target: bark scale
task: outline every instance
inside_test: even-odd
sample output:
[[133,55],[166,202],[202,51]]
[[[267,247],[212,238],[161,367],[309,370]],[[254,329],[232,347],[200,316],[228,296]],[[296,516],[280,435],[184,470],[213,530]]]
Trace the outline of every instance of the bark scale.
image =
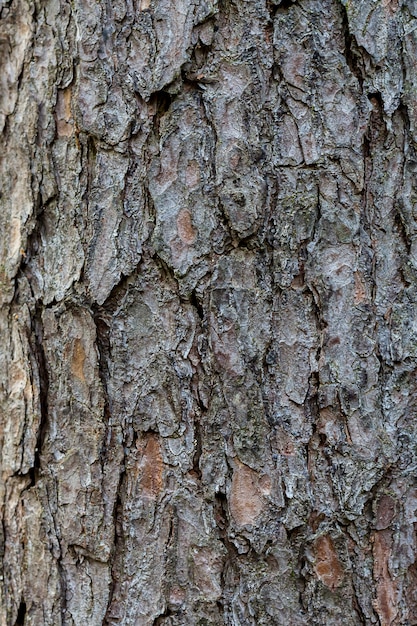
[[0,215],[1,527],[0,623],[6,626],[193,625],[417,625],[416,525],[417,521],[417,367],[417,184],[417,10],[413,0],[250,0],[115,0],[0,0],[0,133]]

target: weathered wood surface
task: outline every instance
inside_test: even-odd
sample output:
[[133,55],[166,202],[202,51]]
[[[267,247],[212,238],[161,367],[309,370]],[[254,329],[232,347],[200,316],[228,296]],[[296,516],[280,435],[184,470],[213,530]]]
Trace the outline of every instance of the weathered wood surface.
[[1,575],[0,624],[7,626],[191,625],[417,625],[416,525],[417,521],[417,248],[417,4],[412,0],[308,0],[273,2],[262,0],[114,0],[1,0],[0,5],[0,91],[1,465]]

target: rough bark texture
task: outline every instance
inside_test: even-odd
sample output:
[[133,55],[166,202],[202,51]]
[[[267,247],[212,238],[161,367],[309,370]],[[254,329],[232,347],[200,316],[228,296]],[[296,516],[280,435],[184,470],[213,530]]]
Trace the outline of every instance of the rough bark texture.
[[152,0],[0,0],[0,42],[1,206],[0,210],[1,344],[1,572],[0,624],[6,626],[193,625],[417,625],[417,380],[417,6],[414,0]]

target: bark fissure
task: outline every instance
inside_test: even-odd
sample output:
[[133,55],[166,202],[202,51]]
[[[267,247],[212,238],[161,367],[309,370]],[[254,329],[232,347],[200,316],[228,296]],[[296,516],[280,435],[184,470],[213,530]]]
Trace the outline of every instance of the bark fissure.
[[45,353],[43,347],[43,330],[41,318],[41,308],[38,304],[37,311],[33,318],[34,325],[33,332],[35,340],[35,349],[37,358],[40,386],[40,412],[41,412],[34,458],[34,466],[30,471],[31,485],[34,486],[41,468],[41,458],[42,450],[45,439],[48,426],[48,397],[49,379],[46,364]]

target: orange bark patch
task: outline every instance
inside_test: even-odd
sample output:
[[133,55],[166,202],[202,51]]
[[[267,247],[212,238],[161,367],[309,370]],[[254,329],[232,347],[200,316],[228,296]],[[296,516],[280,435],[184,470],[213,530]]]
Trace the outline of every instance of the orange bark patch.
[[192,245],[196,238],[196,231],[193,226],[191,219],[191,213],[186,209],[182,209],[179,213],[177,217],[177,231],[180,238],[186,245]]
[[262,495],[265,486],[261,484],[257,473],[247,466],[237,461],[237,465],[233,473],[230,500],[230,509],[233,517],[237,524],[242,525],[249,525],[253,523],[263,510],[263,503]]
[[157,498],[162,488],[163,480],[163,462],[159,440],[159,439],[155,434],[150,434],[147,439],[140,465],[141,472],[140,485],[142,495],[153,499]]
[[392,579],[389,570],[389,558],[391,553],[392,543],[392,539],[390,531],[386,530],[375,532],[374,537],[373,553],[374,557],[374,578],[376,582],[377,597],[372,604],[380,619],[381,626],[393,626],[399,623],[397,619],[396,598],[396,584]]
[[56,108],[57,130],[58,137],[70,137],[73,135],[74,131],[73,121],[71,107],[71,88],[70,87],[58,91]]
[[332,591],[339,587],[343,580],[344,574],[343,569],[334,546],[332,539],[328,536],[319,536],[314,543],[314,550],[316,558],[316,563],[314,569],[318,579]]
[[84,368],[84,364],[86,356],[83,344],[81,340],[77,338],[74,342],[72,358],[71,367],[72,374],[81,381],[85,382]]

